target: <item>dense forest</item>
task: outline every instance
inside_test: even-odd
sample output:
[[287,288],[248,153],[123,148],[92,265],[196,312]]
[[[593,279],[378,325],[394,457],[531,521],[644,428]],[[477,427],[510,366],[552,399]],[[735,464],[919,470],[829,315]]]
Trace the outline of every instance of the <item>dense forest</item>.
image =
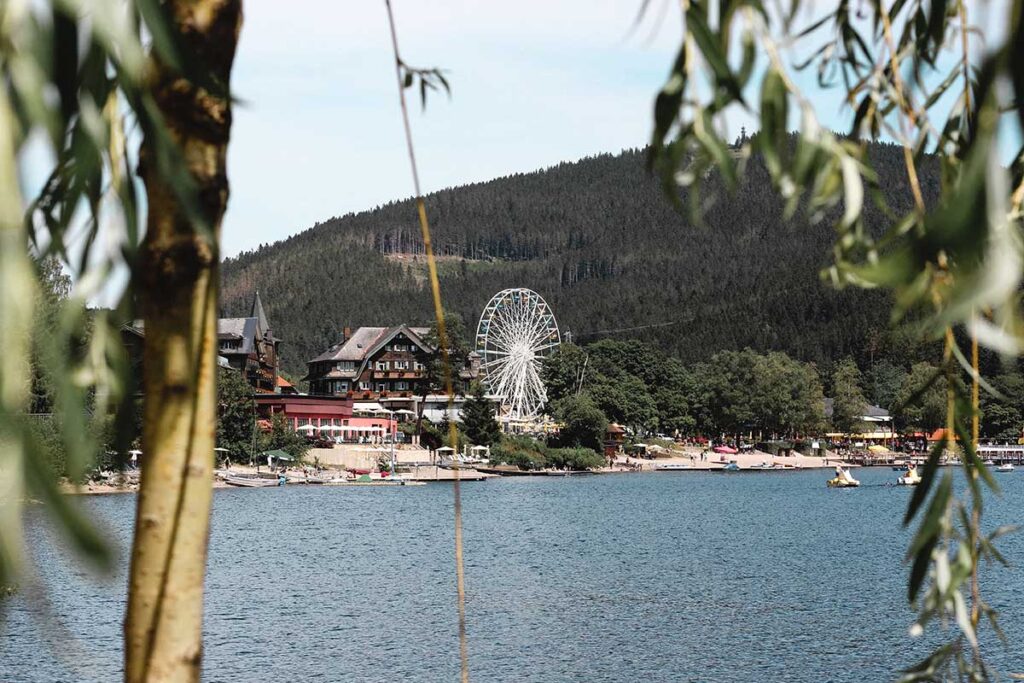
[[[902,366],[920,359],[923,352],[909,330],[890,331],[887,295],[854,289],[835,290],[821,281],[820,270],[828,264],[834,237],[828,220],[816,221],[800,212],[789,221],[765,171],[753,160],[744,183],[733,196],[717,190],[714,176],[708,179],[702,195],[710,201],[700,225],[672,207],[645,168],[645,150],[633,149],[615,155],[605,154],[543,170],[440,191],[425,198],[440,255],[444,304],[472,323],[491,295],[506,287],[529,287],[541,293],[553,307],[563,332],[571,331],[573,341],[588,342],[607,337],[640,339],[688,363],[705,360],[718,350],[743,349],[784,351],[797,360],[812,362],[827,373],[834,360],[850,355],[865,369],[882,356]],[[406,200],[326,221],[285,240],[230,258],[224,263],[222,297],[226,315],[247,314],[254,289],[259,289],[276,335],[283,339],[283,368],[301,377],[307,361],[338,340],[344,326],[429,323],[432,313],[414,203]],[[877,192],[901,212],[910,202],[900,148],[876,143],[870,149],[880,173]],[[938,168],[925,162],[921,172],[927,197],[938,196]],[[881,224],[881,215],[872,207],[868,217]]]

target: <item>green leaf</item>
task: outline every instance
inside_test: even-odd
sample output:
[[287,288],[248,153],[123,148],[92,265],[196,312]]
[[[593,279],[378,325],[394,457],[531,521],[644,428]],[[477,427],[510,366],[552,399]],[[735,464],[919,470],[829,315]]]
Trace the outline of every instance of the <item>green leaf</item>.
[[[654,130],[652,136],[652,153],[663,145],[664,139],[670,130],[678,115],[687,86],[686,69],[687,50],[684,44],[679,51],[667,81],[656,97],[654,109]],[[648,155],[648,169],[652,168],[653,162],[653,155]]]
[[932,682],[938,680],[937,674],[947,664],[949,659],[956,651],[956,643],[949,643],[940,647],[919,663],[903,671],[903,675],[899,678],[897,683],[917,683]]
[[[52,473],[46,469],[43,459],[38,457],[27,457],[25,461],[25,477],[28,490],[38,496],[47,505],[48,510],[58,523],[68,539],[83,556],[100,570],[109,571],[113,568],[113,558],[109,545],[97,531],[76,504],[72,504],[70,498],[60,491]],[[41,447],[27,431],[24,437],[32,453],[38,453]]]
[[921,549],[915,557],[913,563],[908,584],[908,601],[912,603],[914,602],[919,592],[927,573],[931,560],[931,554],[935,547],[937,540],[933,538]]
[[[946,445],[945,441],[939,441],[931,450],[921,475],[921,482],[915,487],[903,520],[903,526],[908,525],[915,515],[921,504],[926,498],[938,468],[940,459]],[[925,387],[929,386],[937,379],[933,377]],[[902,407],[893,410],[897,413],[902,412]],[[903,406],[914,402],[908,401]]]
[[785,133],[788,116],[788,101],[786,87],[781,75],[772,68],[766,75],[762,83],[761,102],[761,129],[758,135],[758,144],[767,168],[773,179],[777,182],[782,172],[782,165],[780,159],[780,149],[785,145],[786,137]]
[[715,75],[715,80],[718,87],[723,88],[733,100],[743,103],[743,97],[736,79],[730,69],[720,43],[707,24],[706,16],[699,5],[693,5],[686,15],[687,27]]
[[916,556],[925,548],[936,543],[941,529],[941,523],[946,513],[952,490],[952,475],[947,470],[936,489],[928,509],[908,550],[907,559]]

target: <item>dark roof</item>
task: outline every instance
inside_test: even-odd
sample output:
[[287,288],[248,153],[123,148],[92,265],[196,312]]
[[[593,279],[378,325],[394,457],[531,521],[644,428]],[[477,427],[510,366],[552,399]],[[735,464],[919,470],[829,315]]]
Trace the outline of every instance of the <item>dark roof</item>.
[[234,353],[247,354],[255,352],[254,344],[257,334],[258,322],[256,318],[223,318],[218,320],[218,339],[239,339],[243,342],[239,349],[224,350],[228,353]]
[[258,289],[256,290],[250,314],[250,317],[256,319],[259,329],[262,333],[266,334],[270,332],[270,327],[261,300]]
[[[859,417],[870,418],[886,418],[890,417],[889,411],[876,405],[869,405],[866,410],[865,414]],[[824,398],[824,414],[826,418],[832,417],[834,410],[834,398]]]
[[309,362],[334,361],[350,361],[359,363],[393,338],[400,332],[404,332],[412,341],[429,350],[429,346],[423,341],[423,337],[428,333],[429,328],[401,326],[394,327],[361,327],[356,329],[349,338],[332,346],[332,347]]

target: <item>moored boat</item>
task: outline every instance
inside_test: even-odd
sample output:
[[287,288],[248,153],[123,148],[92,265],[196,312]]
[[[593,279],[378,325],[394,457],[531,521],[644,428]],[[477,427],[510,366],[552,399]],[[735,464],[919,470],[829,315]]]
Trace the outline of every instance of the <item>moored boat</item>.
[[1000,464],[996,469],[997,472],[1013,472],[1015,469],[1013,464],[1009,463]]
[[242,487],[273,487],[282,486],[285,482],[285,478],[281,477],[269,478],[256,475],[242,474],[228,474],[223,476],[223,480],[230,485]]

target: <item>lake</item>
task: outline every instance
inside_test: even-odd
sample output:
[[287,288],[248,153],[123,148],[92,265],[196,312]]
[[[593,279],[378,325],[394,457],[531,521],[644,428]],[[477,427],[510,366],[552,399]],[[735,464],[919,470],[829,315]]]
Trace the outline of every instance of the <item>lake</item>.
[[[510,478],[462,485],[470,674],[474,681],[741,681],[844,682],[885,681],[929,652],[927,640],[908,637],[913,615],[905,601],[907,567],[901,562],[911,534],[899,525],[911,491],[887,485],[898,473],[878,468],[853,472],[865,485],[855,490],[826,490],[827,471],[744,474],[655,473],[562,478]],[[451,490],[447,484],[402,488],[295,487],[215,491],[206,602],[204,680],[213,682],[284,681],[455,681],[459,674]],[[29,537],[44,590],[24,589],[4,603],[0,634],[0,679],[8,683],[118,680],[121,674],[121,627],[135,496],[109,495],[82,500],[122,550],[116,576],[97,578],[66,554],[37,507],[29,511]],[[1024,669],[1024,532],[1001,539],[999,547],[1018,568],[985,568],[982,577],[984,596],[999,610],[1010,644],[991,643],[987,655],[1005,673]],[[985,526],[1024,522],[1024,471],[997,476],[1004,495],[989,497]]]

